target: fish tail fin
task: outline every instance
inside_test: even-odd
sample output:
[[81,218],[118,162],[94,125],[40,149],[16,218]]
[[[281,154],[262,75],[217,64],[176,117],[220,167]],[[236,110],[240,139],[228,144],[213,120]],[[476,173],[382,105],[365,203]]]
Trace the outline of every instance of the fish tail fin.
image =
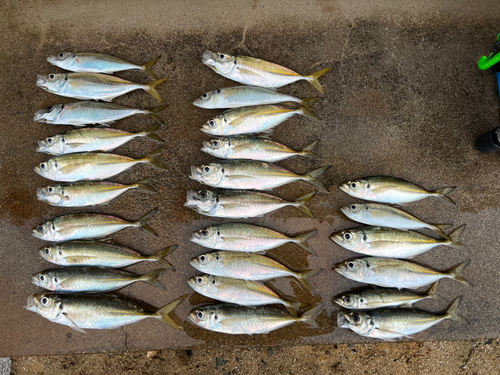
[[450,203],[454,205],[456,205],[456,203],[447,195],[449,194],[456,190],[456,188],[454,187],[452,188],[445,188],[437,190],[433,192],[436,197],[448,203]]
[[470,264],[471,260],[469,259],[467,259],[467,260],[460,264],[452,268],[448,273],[449,277],[454,279],[468,286],[472,286],[472,283],[471,283],[459,274]]
[[445,300],[443,297],[437,294],[437,290],[439,285],[439,280],[432,284],[427,293],[427,299],[440,300]]
[[463,324],[468,325],[469,323],[465,318],[457,314],[456,312],[462,300],[463,296],[459,296],[459,297],[455,299],[451,305],[447,310],[445,314],[446,319],[449,319],[457,321],[463,323]]
[[305,250],[310,253],[314,255],[317,255],[307,242],[310,238],[314,237],[318,232],[318,230],[313,230],[311,231],[306,233],[295,237],[293,238],[295,243],[299,245]]
[[298,279],[301,283],[308,291],[312,293],[312,289],[308,281],[308,279],[318,274],[323,270],[321,269],[314,269],[316,270],[305,271],[307,272],[297,274],[298,278]]
[[318,192],[313,192],[299,198],[295,201],[296,205],[295,207],[306,214],[307,215],[312,218],[315,218],[313,214],[307,206],[304,205]]
[[154,192],[155,192],[155,190],[154,188],[150,186],[150,179],[145,179],[139,181],[134,184],[136,188],[143,190]]
[[155,254],[152,255],[147,258],[149,260],[156,263],[167,266],[173,271],[177,270],[176,269],[171,263],[164,259],[169,253],[175,250],[178,246],[171,246],[169,247],[164,249]]
[[164,322],[169,325],[173,328],[177,330],[182,330],[182,328],[178,324],[174,322],[168,314],[174,310],[182,301],[188,297],[188,293],[187,295],[182,296],[169,304],[162,308],[157,311],[157,315],[161,317]]
[[156,135],[155,134],[151,134],[158,129],[160,125],[161,124],[156,124],[148,128],[141,132],[140,133],[149,138],[156,141],[160,142],[164,142],[165,141]]
[[[298,110],[298,114],[299,113],[302,115],[316,120],[320,120],[320,118],[313,110],[308,103],[304,103],[306,104],[301,104],[301,105]],[[317,98],[310,98],[311,99],[319,99]],[[309,98],[305,98],[305,99],[309,99]],[[302,100],[305,101],[304,99]]]
[[313,151],[319,141],[317,140],[316,140],[302,150],[300,155],[311,159],[318,159],[318,157]]
[[324,308],[325,307],[324,303],[319,303],[319,304],[304,313],[299,319],[299,321],[303,322],[315,328],[318,328],[316,320],[315,321],[316,318]]
[[315,97],[308,97],[304,98],[301,98],[301,107],[307,108],[308,110],[312,111],[312,110],[311,106],[318,101],[322,99],[323,98]]
[[149,115],[152,118],[160,124],[162,125],[166,125],[164,122],[157,114],[158,113],[163,110],[167,107],[167,103],[163,105],[157,106],[145,109],[145,114]]
[[161,103],[163,102],[163,100],[157,91],[155,87],[160,84],[166,81],[168,79],[166,78],[161,78],[163,79],[156,80],[148,83],[144,85],[144,90],[146,91]]
[[449,237],[443,231],[450,228],[454,226],[451,224],[436,224],[438,225],[434,225],[435,229],[436,232],[445,238]]
[[325,173],[332,166],[326,166],[315,170],[303,176],[302,177],[303,180],[308,182],[320,189],[326,192],[330,192],[329,191],[325,185],[316,178],[318,177]]
[[149,61],[142,66],[142,70],[151,77],[156,80],[158,79],[156,75],[153,73],[151,69],[154,64],[158,61],[161,56],[159,56]]
[[447,245],[455,249],[459,249],[464,245],[458,241],[459,238],[465,229],[466,228],[466,224],[463,225],[459,227],[449,235],[447,237],[451,243]]
[[159,149],[146,156],[142,159],[143,161],[144,162],[149,164],[159,169],[166,170],[168,169],[166,168],[156,161],[154,158],[160,155],[162,151],[163,150]]
[[152,235],[158,236],[158,234],[148,225],[148,221],[158,212],[158,208],[156,208],[138,220],[137,224],[139,224],[138,230],[139,229],[147,233],[154,234]]
[[166,270],[165,268],[161,268],[139,277],[139,279],[152,285],[164,288],[162,284],[157,280],[160,275]]
[[325,94],[324,90],[320,84],[318,80],[318,78],[319,78],[328,72],[333,68],[329,67],[315,72],[308,76],[309,80],[310,83],[319,91],[323,94]]

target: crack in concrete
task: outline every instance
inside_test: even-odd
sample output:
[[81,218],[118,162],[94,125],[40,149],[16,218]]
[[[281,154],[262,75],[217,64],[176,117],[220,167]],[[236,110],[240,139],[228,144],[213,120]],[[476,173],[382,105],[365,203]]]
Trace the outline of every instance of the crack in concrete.
[[464,365],[462,367],[463,370],[467,370],[468,368],[469,363],[476,349],[476,348],[472,343],[472,347],[469,353]]
[[258,3],[259,0],[254,0],[254,3],[252,7],[252,10],[246,22],[243,30],[242,37],[241,41],[231,49],[231,52],[238,48],[239,48],[243,49],[246,53],[251,54],[251,52],[249,48],[245,46],[246,35],[248,28],[252,25]]
[[125,327],[121,327],[121,329],[124,334],[124,340],[125,348],[125,352],[128,352],[128,335],[126,331]]

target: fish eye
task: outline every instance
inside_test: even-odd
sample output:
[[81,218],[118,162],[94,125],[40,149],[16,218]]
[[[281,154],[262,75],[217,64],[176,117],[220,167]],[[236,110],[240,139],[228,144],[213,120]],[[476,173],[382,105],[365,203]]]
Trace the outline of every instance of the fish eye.
[[61,194],[64,195],[65,194],[64,190],[61,190]]
[[50,74],[49,77],[49,79],[54,79],[55,78],[55,74]]
[[44,253],[47,255],[51,254],[50,253],[50,248],[44,248]]
[[216,124],[214,120],[210,120],[209,122],[209,126],[214,127]]
[[203,278],[202,277],[198,277],[196,280],[198,284],[202,284],[203,280]]
[[54,106],[50,106],[45,110],[50,111],[54,108]]
[[47,138],[46,140],[48,144],[52,144],[53,140],[52,138]]
[[220,141],[218,140],[214,140],[213,139],[212,144],[214,147],[219,147],[220,145]]
[[218,320],[218,316],[216,315],[214,315],[214,320]]
[[345,240],[348,240],[352,239],[352,235],[349,233],[345,233],[343,236]]
[[357,184],[356,182],[352,182],[350,185],[350,186],[352,189],[356,189],[358,185]]
[[206,94],[205,92],[202,96],[203,98],[207,98],[208,96],[207,92]]
[[199,319],[203,319],[205,315],[204,312],[200,311],[198,311],[197,314],[196,314]]
[[40,233],[43,233],[44,231],[44,230],[43,226],[38,226],[36,230]]
[[224,53],[220,53],[222,54],[219,54],[219,58],[222,59],[224,59],[226,57]]
[[215,284],[216,282],[215,278],[212,279],[212,284]]
[[208,258],[204,255],[201,255],[203,256],[199,256],[201,257],[199,258],[201,262],[205,262],[207,259]]
[[358,314],[353,314],[352,316],[352,320],[356,323],[360,321],[360,318]]
[[54,190],[53,187],[50,187],[47,189],[49,193],[53,193]]
[[49,303],[49,299],[47,297],[43,297],[40,301],[43,306],[45,306]]
[[54,279],[54,282],[58,283],[58,280],[56,276]]
[[44,282],[46,278],[45,277],[42,273],[40,276],[39,274],[39,280],[42,282]]
[[359,301],[361,302],[359,303],[364,303],[364,299],[361,298]]
[[353,210],[356,210],[357,208],[358,207],[354,204],[349,207]]
[[203,199],[207,197],[207,193],[204,191],[200,191],[199,193],[199,197]]
[[199,233],[204,237],[208,236],[208,230],[204,229]]
[[344,300],[346,303],[350,303],[351,301],[350,297],[345,297]]
[[203,170],[205,173],[209,173],[211,171],[211,167],[209,166],[205,166],[203,169]]
[[60,53],[59,56],[61,58],[65,57],[64,56],[64,53]]
[[47,166],[46,165],[45,163],[41,163],[40,166],[41,169],[44,170],[45,170]]
[[349,269],[353,269],[355,266],[356,265],[352,262],[348,262],[347,266]]

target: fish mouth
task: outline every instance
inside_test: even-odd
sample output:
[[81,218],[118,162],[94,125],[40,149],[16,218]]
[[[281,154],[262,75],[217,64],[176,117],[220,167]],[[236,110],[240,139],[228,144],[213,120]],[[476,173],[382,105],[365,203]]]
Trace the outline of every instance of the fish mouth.
[[24,308],[28,310],[33,312],[37,312],[37,304],[35,295],[30,295],[27,300],[27,304]]
[[34,170],[38,175],[43,176],[42,171],[37,165],[34,169]]
[[37,274],[33,274],[35,275],[32,275],[32,279],[31,282],[35,285],[39,287],[43,287],[42,286],[39,281]]
[[346,271],[345,267],[341,264],[337,264],[331,269],[334,271],[338,273],[343,276],[345,276],[346,272]]
[[346,307],[343,304],[342,298],[335,298],[333,301],[333,303],[341,307]]
[[187,281],[188,285],[194,290],[196,291],[197,290],[196,285],[196,279],[195,281],[196,276],[192,278]]
[[186,203],[183,205],[186,207],[197,207],[195,196],[196,192],[189,190],[187,193]]
[[45,198],[47,197],[47,192],[45,188],[41,187],[37,189],[36,196],[37,194],[37,199],[41,201]]
[[194,107],[195,106],[201,108],[205,108],[204,101],[203,103],[202,99],[199,98],[197,99],[193,102]]
[[45,89],[46,88],[47,80],[46,76],[41,75],[37,75],[36,87],[37,86]]
[[54,55],[47,57],[47,62],[51,63],[49,64],[57,65],[58,60],[56,56]]
[[344,312],[338,312],[337,319],[337,326],[340,328],[350,328],[349,320],[346,317]]
[[341,186],[340,184],[339,189],[346,193],[348,193],[348,190],[346,185],[344,184],[342,185]]
[[44,140],[38,140],[37,142],[38,146],[36,150],[36,152],[45,152],[46,148],[47,150],[47,145]]
[[344,213],[347,217],[351,217],[349,216],[350,212],[350,208],[346,206],[343,207],[341,207],[340,210],[343,214]]
[[216,54],[213,52],[207,49],[208,50],[205,50],[203,54],[202,59],[203,64],[204,64],[210,67],[213,67],[215,64],[216,59],[215,58]]
[[196,311],[191,311],[188,315],[188,319],[193,323],[197,325],[199,325],[200,320],[198,318],[196,315]]
[[332,234],[330,237],[331,240],[337,244],[341,246],[342,246],[342,239],[341,235],[337,234]]
[[34,117],[34,122],[46,122],[46,118],[45,120],[44,116],[46,112],[45,110],[39,110],[35,112]]
[[194,180],[200,181],[201,179],[202,173],[201,168],[194,166],[192,166],[191,169],[191,176],[188,177]]

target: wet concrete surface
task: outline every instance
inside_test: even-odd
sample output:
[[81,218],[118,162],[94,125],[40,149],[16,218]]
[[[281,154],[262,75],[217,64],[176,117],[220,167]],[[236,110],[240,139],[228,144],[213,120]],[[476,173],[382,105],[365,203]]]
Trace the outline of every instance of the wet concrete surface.
[[[294,3],[236,2],[230,4],[153,2],[106,5],[98,2],[77,3],[56,1],[49,4],[4,2],[1,29],[4,41],[0,47],[3,73],[0,77],[2,110],[0,114],[1,136],[0,236],[2,245],[0,268],[0,356],[134,350],[200,345],[265,346],[322,343],[362,342],[367,340],[335,327],[335,310],[330,301],[333,296],[357,285],[330,270],[335,263],[354,256],[327,239],[332,232],[357,226],[338,211],[339,207],[355,201],[336,188],[344,180],[370,175],[387,175],[407,179],[430,189],[458,186],[452,197],[457,203],[456,208],[431,199],[407,205],[407,211],[431,223],[468,224],[460,241],[466,245],[461,251],[440,247],[415,260],[443,271],[471,257],[472,263],[463,273],[474,285],[472,289],[448,279],[441,283],[438,293],[450,300],[465,295],[459,312],[472,323],[467,328],[448,320],[416,336],[416,340],[470,339],[500,336],[498,260],[495,254],[500,208],[498,199],[499,155],[483,155],[474,150],[475,137],[499,125],[498,95],[494,76],[477,68],[478,58],[491,50],[500,15],[493,2],[446,3],[449,7],[419,0],[417,9],[408,4],[398,8],[366,2],[334,2]],[[187,262],[207,250],[188,241],[192,231],[219,221],[203,217],[183,207],[186,191],[202,187],[188,178],[190,167],[214,160],[200,151],[202,140],[209,139],[198,130],[204,122],[221,111],[198,109],[190,103],[205,91],[236,84],[217,75],[200,62],[205,47],[236,54],[250,54],[307,74],[332,65],[332,71],[320,80],[327,95],[314,107],[322,121],[296,117],[277,127],[271,138],[299,150],[318,138],[321,161],[293,159],[279,164],[301,174],[328,163],[333,167],[320,179],[332,190],[330,194],[320,193],[307,204],[317,218],[312,220],[292,207],[250,221],[290,234],[319,229],[318,235],[309,242],[319,256],[313,257],[291,243],[268,253],[295,269],[324,268],[323,272],[311,280],[316,296],[307,295],[294,280],[282,279],[270,282],[286,296],[311,304],[324,301],[328,307],[319,317],[317,331],[297,324],[264,336],[230,336],[203,331],[188,323],[185,317],[192,306],[210,301],[195,294],[175,310],[185,331],[179,332],[152,320],[115,330],[93,331],[85,335],[50,322],[23,309],[28,295],[38,290],[30,283],[30,274],[51,267],[36,252],[45,243],[31,236],[33,226],[59,215],[83,210],[54,208],[36,201],[36,188],[51,183],[33,172],[33,167],[48,157],[34,152],[36,140],[66,131],[72,127],[36,124],[32,120],[34,112],[49,105],[73,101],[47,93],[35,86],[36,75],[60,71],[46,62],[46,56],[63,51],[106,52],[140,64],[159,54],[163,55],[153,70],[158,76],[170,78],[157,89],[169,107],[160,114],[167,124],[156,132],[165,142],[159,161],[170,169],[166,173],[147,166],[138,166],[113,179],[127,184],[149,177],[157,193],[131,191],[106,206],[84,210],[103,212],[134,220],[156,207],[161,208],[150,224],[161,235],[157,238],[130,228],[111,236],[118,243],[149,254],[176,243],[180,247],[167,258],[178,270],[160,277],[165,290],[135,283],[119,293],[142,301],[154,310],[191,291],[185,281],[197,273]],[[115,151],[129,157],[141,157],[159,148],[157,143],[139,138]],[[313,186],[299,182],[275,189],[273,193],[290,201],[314,190]],[[143,108],[157,105],[154,99],[141,91],[115,99],[116,103]],[[112,125],[123,130],[138,131],[154,124],[148,117],[135,116]],[[318,96],[313,86],[303,81],[279,90],[300,97]],[[438,301],[423,301],[418,307],[440,312],[447,307]],[[149,81],[142,72],[124,72],[117,75],[138,82]],[[128,269],[141,274],[153,269],[153,265],[141,264]]]

